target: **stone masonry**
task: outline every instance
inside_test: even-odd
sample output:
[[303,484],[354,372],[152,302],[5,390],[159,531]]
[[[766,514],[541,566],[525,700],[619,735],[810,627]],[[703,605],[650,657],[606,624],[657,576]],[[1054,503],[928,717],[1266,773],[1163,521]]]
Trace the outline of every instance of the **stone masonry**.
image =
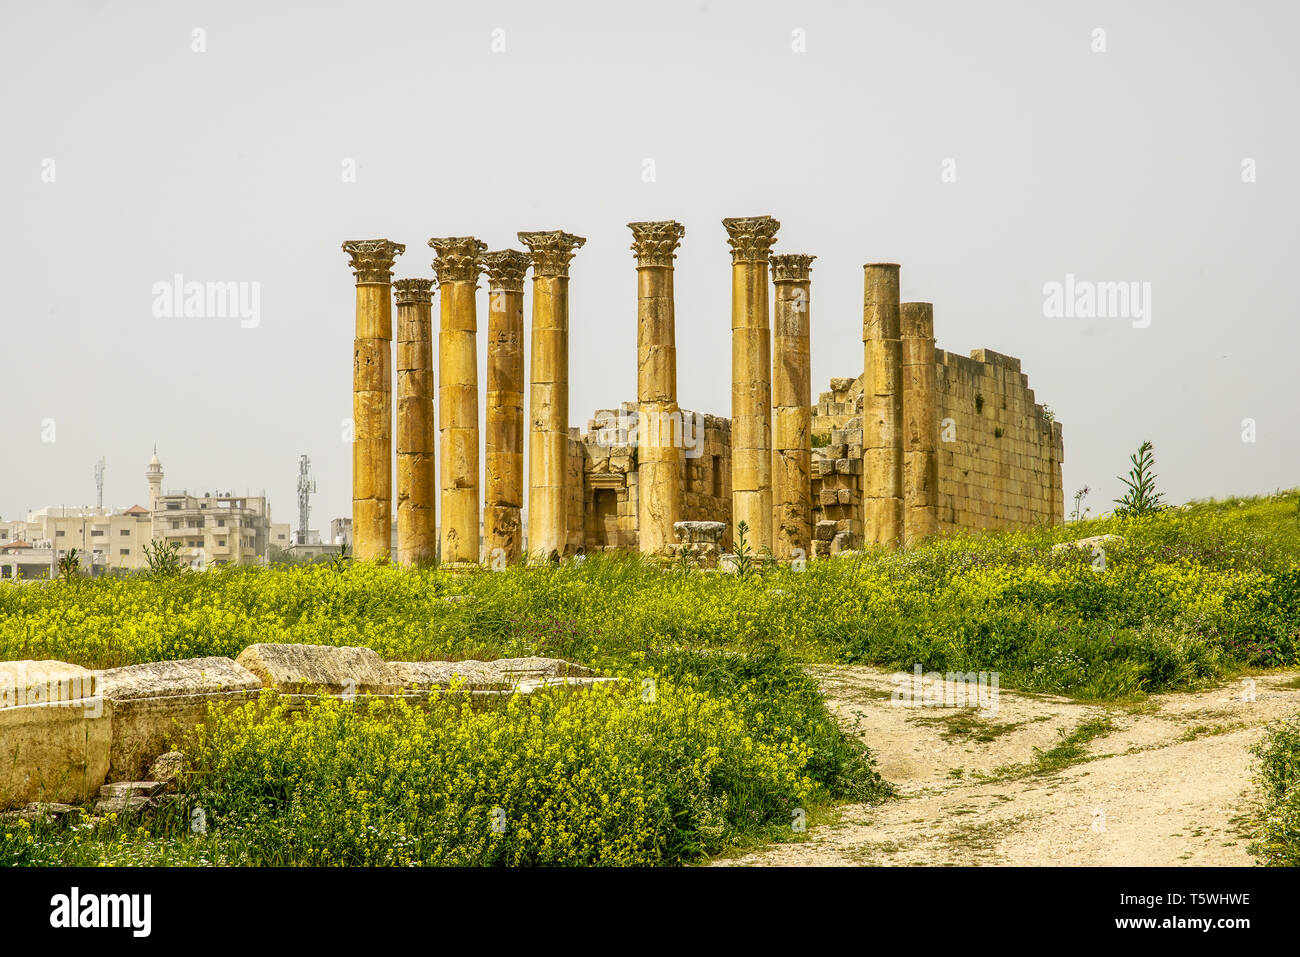
[[[408,565],[429,560],[434,514],[441,519],[437,559],[453,565],[503,567],[523,556],[556,560],[587,552],[629,549],[656,560],[730,549],[738,522],[747,522],[752,551],[789,561],[867,547],[908,547],[945,532],[1063,523],[1062,427],[1037,399],[1017,359],[983,348],[963,357],[936,347],[932,304],[901,301],[899,265],[869,262],[863,268],[862,374],[832,379],[814,404],[811,393],[810,254],[771,253],[781,224],[768,215],[723,220],[731,253],[731,419],[681,409],[678,399],[674,264],[686,227],[673,220],[630,223],[636,260],[637,400],[597,412],[585,431],[569,426],[569,264],[584,238],[559,230],[517,233],[526,250],[492,251],[472,236],[432,240],[440,301],[439,335],[428,336],[432,280],[408,279],[396,283],[398,310],[398,559]],[[357,558],[384,558],[392,509],[391,466],[392,366],[391,267],[404,246],[384,239],[345,243],[356,277],[354,520]],[[490,278],[484,459],[479,462],[476,279],[485,268]],[[436,472],[432,439],[432,337],[438,346],[437,422],[441,436]],[[524,406],[524,336],[531,338],[528,404]],[[531,327],[525,328],[525,277],[532,268]],[[528,435],[527,496],[524,492],[524,432]],[[438,510],[427,490],[441,478]],[[479,464],[487,475],[480,498]]]

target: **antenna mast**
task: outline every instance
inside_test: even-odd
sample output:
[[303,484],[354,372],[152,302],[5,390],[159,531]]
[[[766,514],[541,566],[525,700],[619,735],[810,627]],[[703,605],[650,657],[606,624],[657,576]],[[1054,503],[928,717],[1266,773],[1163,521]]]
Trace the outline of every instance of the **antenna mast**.
[[102,455],[95,465],[94,473],[97,487],[97,507],[102,509],[103,505],[103,499],[104,477],[106,469],[106,460]]
[[299,527],[296,537],[297,544],[307,544],[310,509],[309,498],[311,494],[316,492],[316,484],[310,473],[310,458],[304,453],[299,459],[299,474],[297,486],[299,518]]

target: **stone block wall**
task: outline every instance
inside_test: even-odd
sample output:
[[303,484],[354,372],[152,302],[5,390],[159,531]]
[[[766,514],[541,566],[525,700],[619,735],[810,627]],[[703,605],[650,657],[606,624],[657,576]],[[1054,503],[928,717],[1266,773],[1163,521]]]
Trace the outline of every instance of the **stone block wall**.
[[[582,548],[588,552],[638,548],[638,457],[632,435],[618,423],[637,423],[637,403],[625,402],[619,408],[598,410],[575,442],[581,454],[580,513],[571,517],[571,528],[580,530]],[[730,420],[712,415],[699,416],[688,410],[682,410],[683,420],[692,427],[702,419],[702,435],[689,435],[689,449],[682,449],[679,462],[682,521],[721,521],[728,525],[723,547],[731,547],[731,477]]]
[[1064,523],[1064,502],[1062,484],[1063,441],[1061,424],[1048,418],[1043,405],[1039,404],[1018,359],[985,349],[976,349],[968,357],[936,350],[936,385],[939,420],[939,530],[1015,528]]
[[821,557],[860,544],[863,536],[861,489],[863,469],[862,433],[862,379],[831,378],[829,391],[821,393],[813,411],[812,426],[813,441],[812,502],[814,535],[812,557]]
[[[1063,441],[1061,424],[1050,419],[1031,388],[1018,359],[987,349],[976,349],[967,357],[936,349],[936,429],[938,433],[939,531],[1021,528],[1065,522],[1062,481]],[[828,554],[842,547],[857,547],[861,540],[860,467],[862,379],[832,378],[830,390],[821,394],[813,412],[814,458],[813,501],[815,538],[814,555]]]

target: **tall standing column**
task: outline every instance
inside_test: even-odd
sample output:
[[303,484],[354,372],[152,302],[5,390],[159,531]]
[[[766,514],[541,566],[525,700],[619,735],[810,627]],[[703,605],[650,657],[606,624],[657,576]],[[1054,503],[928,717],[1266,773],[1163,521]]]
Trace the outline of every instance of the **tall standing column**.
[[638,294],[638,427],[637,434],[638,478],[637,482],[639,550],[646,555],[665,555],[675,540],[673,524],[681,519],[681,449],[684,427],[677,401],[673,259],[686,229],[676,221],[628,223],[635,239],[632,248],[637,258]]
[[567,492],[569,407],[568,378],[569,265],[574,254],[587,240],[563,231],[518,232],[518,239],[529,248],[533,273],[532,332],[531,337],[528,532],[528,553],[548,558],[564,557],[567,544]]
[[433,353],[431,335],[431,304],[433,280],[421,278],[396,280],[394,287],[397,310],[397,497],[398,561],[406,567],[432,562],[436,555],[436,438],[433,395]]
[[771,256],[772,277],[775,288],[774,316],[773,401],[774,405],[773,498],[774,555],[781,560],[805,558],[810,554],[812,534],[811,485],[811,436],[812,416],[810,350],[810,269],[814,256],[803,253]]
[[904,545],[912,545],[936,535],[938,526],[938,478],[936,370],[932,304],[919,302],[902,303],[900,309],[903,405]]
[[386,239],[343,242],[356,278],[356,331],[354,343],[353,430],[353,556],[359,560],[387,559],[391,554],[392,492],[392,308],[390,288],[394,260],[405,251],[405,246]]
[[723,219],[732,250],[732,417],[731,430],[733,521],[737,527],[743,520],[748,526],[747,542],[756,553],[773,545],[772,530],[771,354],[768,282],[768,258],[781,223],[769,216]]
[[489,279],[489,298],[484,512],[485,556],[490,563],[512,563],[520,557],[522,544],[523,468],[524,353],[523,283],[530,261],[526,253],[510,249],[485,253],[484,261]]
[[899,271],[898,264],[877,263],[864,265],[864,307],[863,330],[864,354],[863,421],[863,510],[864,536],[868,543],[896,547],[902,542],[903,524],[902,361],[901,357]]
[[476,338],[477,331],[476,290],[486,244],[473,237],[430,238],[429,244],[438,253],[433,263],[440,290],[439,371],[438,395],[441,474],[441,562],[448,564],[480,562],[479,490],[479,433]]

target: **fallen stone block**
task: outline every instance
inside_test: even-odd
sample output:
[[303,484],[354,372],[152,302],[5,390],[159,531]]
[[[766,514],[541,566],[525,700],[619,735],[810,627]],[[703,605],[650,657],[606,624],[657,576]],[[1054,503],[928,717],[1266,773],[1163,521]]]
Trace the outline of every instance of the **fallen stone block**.
[[101,691],[105,696],[117,701],[142,698],[175,696],[234,691],[261,690],[262,683],[257,676],[231,659],[223,657],[206,657],[141,664],[106,670],[99,673]]
[[1123,544],[1126,540],[1123,536],[1111,534],[1104,534],[1056,544],[1052,547],[1051,552],[1057,553],[1070,549],[1077,549],[1091,551],[1108,546]]
[[97,673],[78,666],[54,660],[20,660],[0,663],[0,708],[81,700],[95,697],[98,691]]
[[245,649],[237,658],[237,663],[251,672],[267,687],[286,692],[310,693],[315,692],[349,696],[361,694],[392,694],[401,689],[392,678],[387,665],[373,650],[367,648],[293,644],[255,644]]
[[528,694],[541,690],[559,688],[574,691],[588,690],[597,686],[614,683],[618,683],[622,679],[615,677],[550,677],[522,681],[517,685],[515,690],[519,693]]
[[717,544],[721,542],[726,529],[725,523],[709,521],[683,521],[673,523],[674,534],[680,542]]
[[14,822],[23,821],[34,823],[40,821],[51,821],[57,823],[76,823],[80,818],[82,811],[80,806],[59,803],[33,802],[20,809],[0,812],[0,821]]
[[134,782],[122,782],[106,785],[102,788],[94,808],[94,815],[101,816],[115,814],[121,817],[133,818],[149,816],[164,808],[175,804],[184,798],[179,795],[165,793],[165,784],[155,781],[138,781]]
[[96,674],[77,666],[55,661],[20,661],[0,663],[0,809],[20,808],[36,802],[67,803],[89,799],[104,781],[109,761],[112,719],[111,703],[96,693]]
[[105,697],[113,701],[112,742],[107,780],[113,782],[143,778],[153,761],[166,751],[188,731],[205,722],[213,705],[228,709],[258,696],[263,682],[255,675],[229,658],[207,657],[135,665],[101,672],[100,678]]
[[152,764],[147,775],[148,780],[160,781],[167,790],[175,790],[180,774],[184,771],[185,763],[184,755],[177,751],[171,751],[161,755]]
[[587,676],[595,674],[590,669],[559,659],[540,657],[527,657],[489,661],[472,660],[455,662],[434,661],[416,662],[388,662],[390,679],[404,689],[426,690],[450,687],[454,680],[460,679],[462,687],[468,690],[510,689],[525,681],[541,679]]
[[486,667],[486,663],[481,661],[446,662],[441,661],[420,662],[388,662],[389,675],[392,682],[402,689],[427,690],[448,688],[459,678],[462,687],[468,690],[504,689],[509,687],[509,683],[503,675]]

